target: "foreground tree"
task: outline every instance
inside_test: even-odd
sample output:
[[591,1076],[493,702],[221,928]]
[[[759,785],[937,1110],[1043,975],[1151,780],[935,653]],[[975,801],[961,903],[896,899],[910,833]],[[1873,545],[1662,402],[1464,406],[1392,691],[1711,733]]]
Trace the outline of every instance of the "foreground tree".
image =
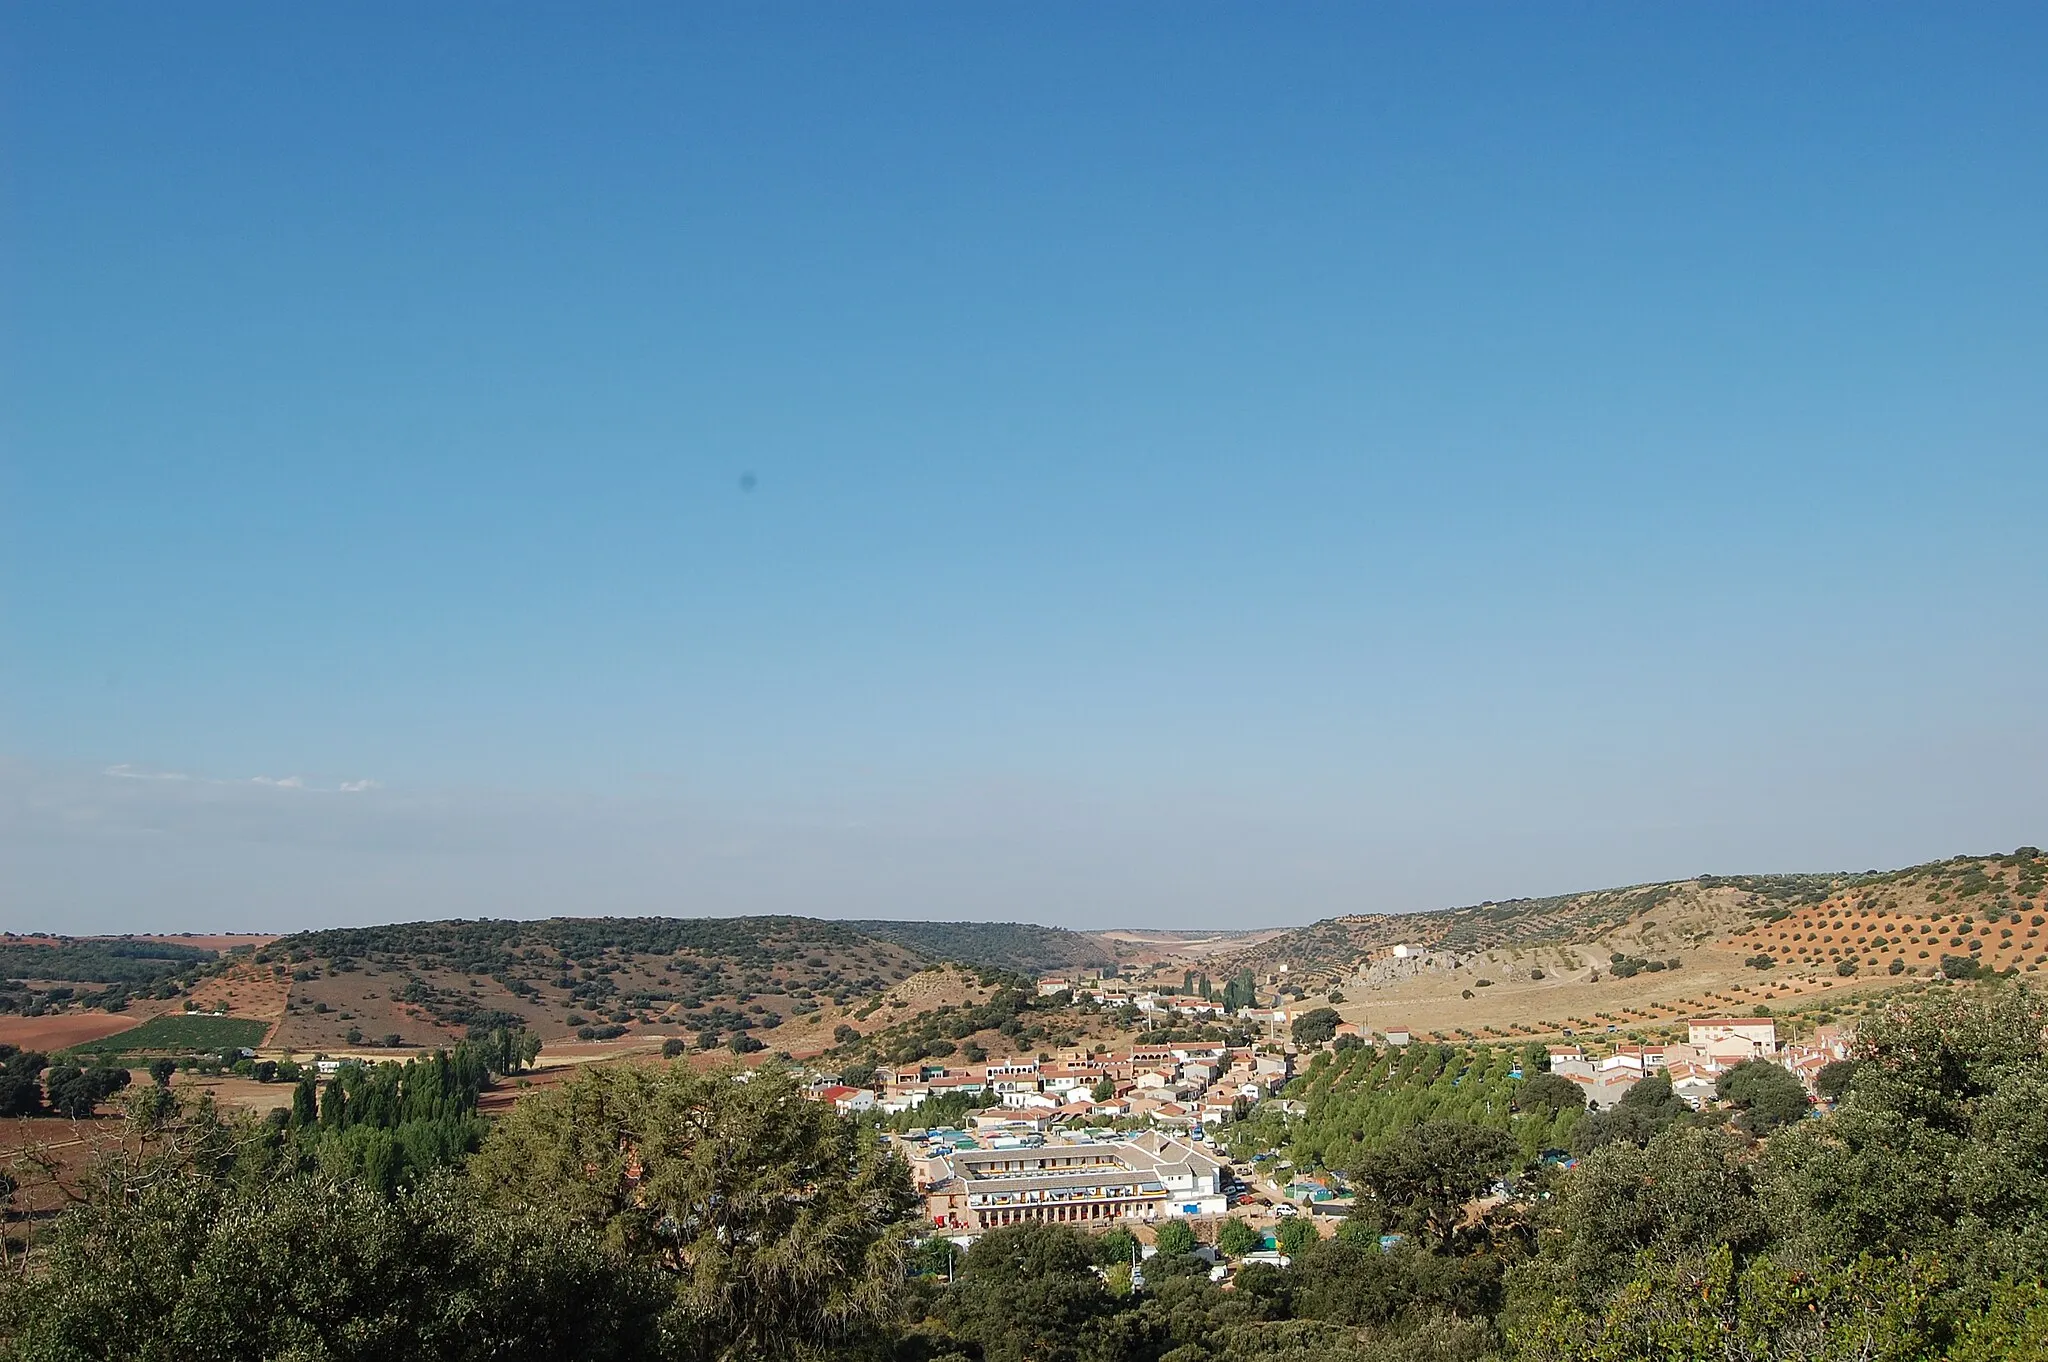
[[1468,1204],[1479,1198],[1512,1168],[1517,1152],[1516,1142],[1500,1130],[1452,1122],[1426,1122],[1402,1132],[1379,1149],[1368,1152],[1353,1173],[1360,1207],[1377,1215],[1380,1224],[1428,1239],[1434,1247],[1448,1247]]
[[1614,1141],[1590,1153],[1569,1176],[1558,1179],[1536,1214],[1538,1256],[1517,1269],[1513,1284],[1517,1300],[1567,1299],[1593,1310],[1645,1263],[1673,1262],[1702,1250],[1725,1246],[1743,1253],[1765,1243],[1769,1231],[1754,1185],[1746,1146],[1724,1131],[1679,1126],[1667,1129],[1643,1147]]
[[1781,1065],[1766,1060],[1754,1059],[1737,1065],[1720,1075],[1716,1084],[1716,1095],[1739,1109],[1736,1124],[1747,1133],[1759,1136],[1768,1134],[1803,1118],[1812,1105],[1800,1081]]
[[1109,1288],[1094,1270],[1095,1246],[1089,1236],[1067,1225],[1028,1224],[992,1230],[977,1240],[961,1265],[958,1280],[946,1296],[941,1308],[946,1328],[955,1339],[968,1343],[989,1362],[1065,1362],[1098,1354],[1093,1330],[1118,1308]]
[[1998,1278],[2048,1281],[2048,1008],[2037,995],[2009,985],[1947,990],[1864,1023],[1859,1039],[1861,1066],[1838,1109],[1828,1120],[1802,1123],[1773,1137],[1764,1158],[1773,1219],[1787,1238],[1809,1254],[1844,1262],[1863,1252],[1934,1254],[1980,1293]]
[[655,1070],[619,1066],[588,1070],[559,1090],[530,1097],[498,1126],[470,1166],[471,1178],[493,1204],[518,1213],[552,1218],[599,1237],[609,1248],[660,1273],[674,1294],[667,1327],[678,1356],[703,1359],[811,1357],[836,1344],[865,1337],[891,1315],[902,1282],[914,1197],[904,1163],[863,1127],[808,1097],[790,1074],[778,1068],[696,1074],[681,1065]]
[[1673,1093],[1668,1074],[1658,1073],[1647,1077],[1631,1086],[1611,1110],[1591,1114],[1576,1127],[1573,1147],[1582,1154],[1606,1144],[1618,1142],[1646,1145],[1659,1133],[1692,1117],[1691,1108]]
[[658,1314],[663,1298],[647,1274],[601,1248],[593,1236],[483,1208],[451,1175],[401,1198],[380,1197],[364,1185],[310,1177],[234,1182],[160,1164],[125,1184],[121,1195],[97,1198],[59,1220],[40,1271],[0,1292],[0,1356],[27,1362],[122,1359],[138,1362],[364,1362],[401,1358],[432,1362],[573,1356],[603,1362],[652,1362],[659,1354]]
[[1933,1275],[1920,1264],[1865,1259],[1816,1271],[1781,1266],[1766,1255],[1739,1269],[1732,1251],[1725,1246],[1689,1260],[1647,1268],[1615,1293],[1597,1316],[1559,1300],[1514,1333],[1514,1356],[1521,1362],[1684,1362],[1739,1358],[1744,1362],[1917,1362],[1942,1356],[1938,1346],[1943,1330],[1933,1316]]

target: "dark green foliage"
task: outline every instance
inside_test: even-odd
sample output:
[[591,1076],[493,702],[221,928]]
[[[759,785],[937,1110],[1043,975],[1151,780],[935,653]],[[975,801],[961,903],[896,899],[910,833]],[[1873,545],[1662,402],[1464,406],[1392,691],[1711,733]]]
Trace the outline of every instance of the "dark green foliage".
[[248,1362],[252,1359],[418,1359],[429,1362],[574,1356],[608,1362],[657,1357],[659,1297],[643,1272],[609,1254],[590,1235],[486,1210],[451,1180],[388,1200],[359,1183],[307,1177],[244,1185],[181,1175],[144,1181],[134,1197],[93,1202],[64,1218],[48,1251],[48,1269],[0,1300],[0,1334],[12,1338],[6,1354],[26,1359],[130,1359],[134,1362]]
[[1586,1094],[1579,1085],[1557,1074],[1546,1072],[1532,1075],[1523,1083],[1515,1099],[1516,1108],[1520,1111],[1554,1117],[1563,1112],[1583,1109],[1586,1104]]
[[809,1099],[792,1074],[771,1064],[738,1083],[730,1071],[700,1074],[678,1066],[590,1068],[562,1088],[529,1097],[501,1122],[471,1166],[471,1178],[506,1211],[550,1216],[581,1233],[589,1233],[655,1272],[673,1294],[670,1333],[679,1358],[781,1358],[863,1341],[900,1303],[913,1198],[907,1167],[877,1141],[871,1129]]
[[1727,1133],[1672,1125],[1641,1146],[1621,1140],[1606,1143],[1585,1158],[1571,1176],[1559,1179],[1542,1215],[1544,1253],[1523,1272],[1523,1287],[1545,1296],[1567,1298],[1591,1309],[1633,1274],[1641,1253],[1679,1244],[1689,1249],[1728,1245],[1747,1250],[1763,1243],[1768,1231],[1750,1163]]
[[216,959],[218,952],[164,942],[126,938],[98,938],[86,940],[66,940],[56,944],[0,943],[0,977],[123,984],[144,987],[180,975],[190,976]]
[[1448,1122],[1428,1122],[1408,1129],[1377,1150],[1369,1151],[1352,1170],[1359,1213],[1373,1218],[1378,1223],[1446,1246],[1455,1232],[1466,1206],[1514,1168],[1518,1152],[1515,1140],[1502,1130]]
[[1820,1070],[1815,1079],[1815,1086],[1819,1096],[1829,1101],[1837,1101],[1848,1092],[1857,1070],[1861,1067],[1862,1061],[1850,1059],[1832,1062]]
[[1811,1104],[1802,1084],[1782,1065],[1759,1059],[1739,1064],[1720,1075],[1716,1085],[1716,1096],[1738,1108],[1737,1126],[1753,1135],[1767,1134],[1803,1117]]
[[40,1053],[22,1050],[12,1045],[0,1044],[0,1117],[29,1116],[40,1114],[43,1110],[42,1072],[48,1065],[47,1057]]
[[97,1066],[81,1069],[75,1066],[62,1065],[50,1068],[44,1076],[48,1104],[56,1114],[72,1119],[91,1117],[98,1105],[130,1084],[130,1072],[124,1068]]
[[[392,1064],[330,1083],[331,1130],[302,1082],[291,1117],[235,1126],[203,1110],[158,1114],[167,1154],[126,1172],[117,1164],[45,1234],[34,1271],[0,1275],[0,1359],[320,1359],[585,1357],[673,1362],[1480,1362],[1836,1362],[2045,1362],[2048,1330],[2048,1008],[2016,985],[1949,988],[1863,1020],[1857,1060],[1827,1080],[1838,1107],[1750,1140],[1689,1114],[1656,1079],[1633,1088],[1598,1145],[1571,1170],[1526,1166],[1513,1132],[1551,1102],[1535,1080],[1507,1089],[1525,1110],[1498,1124],[1390,1121],[1356,1162],[1361,1209],[1326,1240],[1302,1216],[1279,1228],[1291,1267],[1240,1266],[1230,1290],[1214,1286],[1181,1221],[1155,1226],[1160,1252],[1132,1279],[1133,1238],[1043,1223],[989,1231],[966,1253],[936,1238],[910,1247],[918,1212],[905,1169],[861,1123],[838,1116],[773,1064],[743,1083],[674,1066],[604,1066],[516,1106],[462,1175],[387,1176],[350,1142],[405,1129],[417,1106],[483,1067],[474,1052],[442,1057],[440,1071]],[[1421,1045],[1415,1068],[1461,1093],[1493,1063]],[[1742,1066],[1728,1087],[1753,1130],[1780,1086],[1761,1066]],[[1257,1243],[1248,1227],[1226,1219],[1216,1238],[1233,1255]],[[1321,1056],[1306,1086],[1334,1077],[1346,1056]]]
[[1324,1007],[1311,1010],[1294,1020],[1291,1027],[1291,1035],[1296,1044],[1305,1048],[1318,1048],[1332,1039],[1341,1020],[1340,1015],[1332,1008]]
[[1590,1114],[1576,1127],[1573,1147],[1582,1153],[1616,1141],[1639,1145],[1647,1144],[1657,1135],[1674,1124],[1686,1121],[1692,1116],[1690,1108],[1673,1093],[1668,1076],[1661,1073],[1647,1077],[1630,1088],[1611,1110]]
[[1115,1301],[1094,1268],[1094,1252],[1088,1236],[1066,1226],[1044,1224],[1000,1228],[982,1235],[965,1257],[955,1286],[943,1297],[943,1319],[951,1334],[976,1346],[987,1362],[1057,1362],[1088,1357],[1097,1325],[1115,1312]]

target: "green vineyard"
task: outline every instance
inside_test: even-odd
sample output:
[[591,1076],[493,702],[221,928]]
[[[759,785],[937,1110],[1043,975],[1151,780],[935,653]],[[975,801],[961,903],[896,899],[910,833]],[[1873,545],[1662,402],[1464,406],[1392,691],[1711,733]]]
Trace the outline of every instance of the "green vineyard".
[[1517,1111],[1517,1096],[1525,1080],[1543,1069],[1542,1047],[1415,1045],[1379,1050],[1363,1047],[1316,1055],[1308,1070],[1288,1085],[1283,1098],[1300,1108],[1291,1115],[1278,1102],[1267,1101],[1227,1133],[1228,1146],[1240,1157],[1275,1148],[1285,1152],[1297,1168],[1349,1169],[1363,1153],[1413,1125],[1431,1121],[1467,1123],[1512,1133],[1528,1158],[1547,1150],[1569,1148],[1572,1130],[1582,1114],[1576,1109]]
[[252,1047],[262,1043],[271,1023],[256,1019],[184,1014],[169,1014],[148,1020],[129,1030],[72,1047],[72,1053],[107,1057],[144,1054],[182,1054],[217,1051],[226,1047]]

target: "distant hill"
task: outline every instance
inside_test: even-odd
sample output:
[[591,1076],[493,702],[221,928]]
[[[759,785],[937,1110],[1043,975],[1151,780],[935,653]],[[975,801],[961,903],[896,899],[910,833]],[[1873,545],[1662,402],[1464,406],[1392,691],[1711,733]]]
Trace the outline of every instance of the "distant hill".
[[936,960],[953,961],[1032,974],[1114,965],[1116,953],[1096,938],[1066,929],[1016,923],[890,921],[849,921],[843,925],[874,938],[889,941]]
[[824,920],[802,917],[450,920],[322,930],[272,938],[70,938],[0,934],[0,1039],[51,1046],[78,1029],[73,1018],[118,1013],[140,1024],[166,1010],[265,1021],[269,1046],[309,1053],[440,1045],[476,1029],[527,1027],[551,1046],[681,1038],[692,1046],[884,1057],[1025,1044],[1107,1040],[1124,1023],[1109,1010],[1041,1004],[1023,976],[1080,972],[1119,963],[1164,988],[1222,980],[1248,968],[1268,995],[1327,995],[1355,1020],[1412,1022],[1453,1035],[1553,1033],[1565,1028],[1636,1026],[1701,1008],[1787,1003],[1975,970],[2038,974],[2048,967],[2048,859],[2033,847],[2002,855],[1962,856],[1886,872],[1701,877],[1409,914],[1344,915],[1283,932],[1080,932],[1031,924]]
[[768,916],[724,918],[558,918],[533,921],[440,921],[306,932],[278,939],[254,957],[254,965],[284,972],[291,988],[275,1043],[308,1050],[397,1039],[401,1045],[432,1044],[475,1027],[523,1025],[547,1037],[601,1040],[640,1032],[688,1036],[698,1044],[755,1046],[799,1052],[827,1047],[840,1026],[870,1029],[864,1016],[886,992],[895,1017],[907,1003],[914,1014],[933,993],[910,983],[942,964],[990,976],[982,994],[1005,977],[1114,961],[1113,951],[1079,933],[1027,924],[860,921]]
[[1539,898],[1507,900],[1418,913],[1354,915],[1326,919],[1267,939],[1229,957],[1226,965],[1270,973],[1285,963],[1290,980],[1308,986],[1339,976],[1374,954],[1401,944],[1463,954],[1632,938],[1631,925],[1655,921],[1659,937],[1673,944],[1697,945],[1724,940],[1767,945],[1753,929],[1759,921],[1774,921],[1856,902],[1886,900],[1911,912],[1938,906],[1948,894],[1988,892],[2010,904],[2032,904],[2040,898],[2044,862],[2036,849],[2023,848],[2009,855],[1965,856],[1892,871],[1765,875],[1712,875]]
[[473,1027],[517,1024],[547,1036],[604,1039],[648,1026],[700,1036],[715,1045],[741,1035],[775,1049],[822,1014],[858,1004],[929,966],[929,956],[834,921],[775,916],[728,918],[559,918],[534,921],[440,921],[308,932],[280,938],[255,957],[292,981],[278,1044],[312,1049],[396,1036],[405,1044],[435,1043]]

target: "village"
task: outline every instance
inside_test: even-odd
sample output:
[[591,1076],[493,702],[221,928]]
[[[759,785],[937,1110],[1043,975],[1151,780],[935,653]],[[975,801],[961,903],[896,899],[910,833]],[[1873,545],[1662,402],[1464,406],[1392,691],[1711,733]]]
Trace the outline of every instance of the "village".
[[[1408,1028],[1328,1021],[1304,1044],[1294,1025],[1317,1010],[1275,998],[1270,1006],[1244,1005],[1229,1014],[1251,1044],[1168,1043],[997,1058],[974,1064],[922,1063],[878,1070],[860,1086],[820,1077],[811,1094],[847,1114],[869,1114],[893,1127],[889,1137],[908,1160],[933,1230],[967,1241],[982,1230],[1037,1220],[1139,1230],[1173,1218],[1206,1223],[1235,1214],[1257,1227],[1301,1217],[1327,1235],[1350,1210],[1349,1187],[1330,1169],[1290,1169],[1276,1149],[1225,1151],[1224,1129],[1269,1101],[1290,1114],[1302,1105],[1285,1092],[1320,1053],[1366,1047],[1399,1052],[1414,1043]],[[1717,1105],[1717,1080],[1739,1064],[1760,1060],[1784,1067],[1815,1100],[1821,1070],[1849,1057],[1855,1036],[1848,1026],[1823,1025],[1797,1043],[1781,1039],[1776,1018],[1757,1016],[1691,1018],[1683,1042],[1640,1044],[1621,1041],[1545,1046],[1544,1067],[1581,1090],[1587,1112],[1611,1111],[1636,1084],[1661,1073],[1675,1096],[1697,1112]],[[1047,976],[1038,990],[1135,1010],[1156,1026],[1221,1017],[1225,1002],[1133,988],[1115,978],[1079,981]],[[947,1121],[907,1126],[902,1118],[944,1098]]]

